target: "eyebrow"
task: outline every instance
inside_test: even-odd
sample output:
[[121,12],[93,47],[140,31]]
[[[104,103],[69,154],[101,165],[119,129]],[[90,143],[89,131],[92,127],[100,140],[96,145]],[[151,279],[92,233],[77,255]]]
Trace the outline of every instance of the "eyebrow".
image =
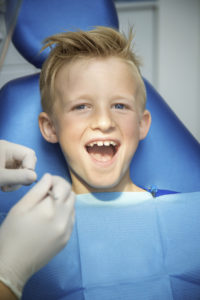
[[134,95],[131,95],[131,98],[129,95],[121,94],[117,94],[111,98],[111,100],[120,99],[131,100],[135,101],[136,99]]

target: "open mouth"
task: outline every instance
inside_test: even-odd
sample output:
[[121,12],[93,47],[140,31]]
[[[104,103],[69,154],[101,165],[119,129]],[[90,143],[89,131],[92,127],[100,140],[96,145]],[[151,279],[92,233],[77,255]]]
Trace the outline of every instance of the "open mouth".
[[117,152],[119,147],[119,143],[115,141],[111,140],[104,140],[106,141],[99,140],[101,141],[97,141],[91,142],[86,145],[86,149],[89,154],[94,159],[99,162],[107,162],[111,161]]

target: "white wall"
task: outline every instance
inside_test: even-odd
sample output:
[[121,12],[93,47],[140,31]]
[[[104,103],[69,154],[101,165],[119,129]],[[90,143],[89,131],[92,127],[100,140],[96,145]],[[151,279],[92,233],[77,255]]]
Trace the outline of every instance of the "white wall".
[[173,109],[198,140],[200,141],[200,66],[200,0],[160,0],[159,27],[159,41],[158,64],[158,89]]
[[[174,111],[196,138],[200,141],[200,97],[199,93],[200,79],[200,0],[162,0],[150,2],[132,4],[129,2],[122,4],[117,4],[117,8],[120,22],[120,29],[127,33],[128,27],[134,25],[135,33],[135,51],[142,57],[143,61],[142,73],[157,89]],[[37,72],[38,70],[24,60],[11,43],[3,67],[0,71],[0,87],[10,79]]]

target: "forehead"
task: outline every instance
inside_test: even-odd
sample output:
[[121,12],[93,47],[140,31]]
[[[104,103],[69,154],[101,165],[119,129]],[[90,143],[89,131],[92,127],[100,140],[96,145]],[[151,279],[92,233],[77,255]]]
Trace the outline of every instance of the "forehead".
[[139,74],[136,67],[131,63],[117,57],[110,57],[106,58],[83,58],[72,61],[68,63],[64,63],[58,71],[56,75],[55,82],[55,95],[63,97],[69,96],[73,94],[75,97],[82,93],[90,93],[94,94],[113,93],[119,94],[128,93],[135,94],[138,87],[138,78]]
[[74,60],[70,62],[63,62],[63,64],[59,69],[56,75],[55,79],[56,83],[59,83],[60,81],[74,79],[79,78],[84,73],[91,73],[97,71],[99,71],[109,73],[114,73],[114,71],[117,71],[116,75],[118,75],[122,74],[119,72],[122,72],[128,76],[132,76],[132,79],[137,77],[138,75],[138,71],[136,67],[132,62],[128,61],[125,60],[118,57],[109,57],[105,58],[81,58]]

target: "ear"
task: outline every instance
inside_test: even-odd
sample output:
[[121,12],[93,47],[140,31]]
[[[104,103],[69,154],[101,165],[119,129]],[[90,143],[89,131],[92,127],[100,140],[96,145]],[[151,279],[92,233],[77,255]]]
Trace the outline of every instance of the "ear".
[[145,110],[142,115],[141,119],[140,120],[140,140],[144,139],[146,136],[150,128],[151,122],[151,115],[149,111],[147,110]]
[[52,120],[48,114],[44,112],[41,112],[39,115],[38,120],[41,133],[45,140],[51,143],[57,143],[58,141],[58,140],[55,128],[53,124]]

